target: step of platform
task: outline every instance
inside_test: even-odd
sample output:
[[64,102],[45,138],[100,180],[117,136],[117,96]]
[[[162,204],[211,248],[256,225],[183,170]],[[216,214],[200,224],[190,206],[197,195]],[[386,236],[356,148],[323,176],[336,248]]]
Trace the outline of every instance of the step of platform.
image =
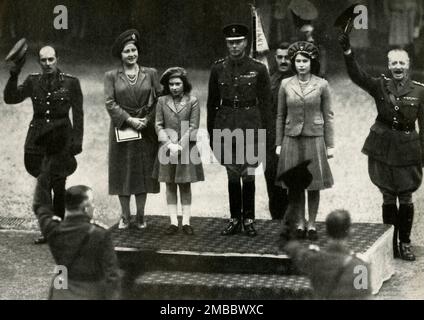
[[253,274],[205,273],[179,272],[153,271],[155,272],[147,272],[137,278],[131,291],[126,298],[131,299],[165,299],[169,300],[178,299],[187,299],[191,300],[202,299],[239,300],[244,300],[255,299],[260,300],[265,299],[269,300],[290,299],[304,299],[312,297],[312,292],[309,281],[306,277],[298,276],[273,275]]
[[[258,237],[250,238],[243,234],[228,236],[221,236],[220,232],[226,226],[227,220],[216,218],[192,218],[191,222],[196,235],[190,236],[183,234],[181,230],[178,234],[170,236],[164,233],[169,223],[169,218],[165,216],[148,216],[147,221],[148,225],[146,229],[140,230],[135,229],[123,230],[113,229],[113,237],[115,246],[121,265],[125,268],[139,273],[151,271],[167,271],[227,273],[268,274],[287,275],[296,274],[293,269],[289,258],[280,247],[281,241],[279,236],[280,230],[280,222],[269,220],[257,220],[255,226],[258,232]],[[352,250],[359,253],[366,253],[390,227],[380,224],[359,223],[352,226],[352,235],[349,240],[349,245]],[[317,223],[317,229],[319,236],[319,240],[315,242],[304,240],[305,246],[313,243],[325,249],[328,240],[325,234],[325,227],[323,223]]]

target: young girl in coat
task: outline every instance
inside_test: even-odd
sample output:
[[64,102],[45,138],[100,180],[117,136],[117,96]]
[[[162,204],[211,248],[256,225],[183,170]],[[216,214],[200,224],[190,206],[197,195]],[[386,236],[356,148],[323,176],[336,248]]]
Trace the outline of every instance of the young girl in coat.
[[170,220],[170,225],[165,233],[171,235],[178,232],[177,205],[177,189],[179,189],[182,212],[182,229],[185,234],[192,235],[194,231],[190,224],[191,208],[191,183],[205,180],[199,153],[196,147],[196,135],[200,119],[200,111],[197,98],[189,94],[192,87],[187,78],[187,73],[184,68],[174,67],[165,71],[160,80],[163,87],[164,96],[160,97],[157,104],[155,126],[161,146],[159,150],[158,157],[153,175],[160,182],[166,182],[166,196]]

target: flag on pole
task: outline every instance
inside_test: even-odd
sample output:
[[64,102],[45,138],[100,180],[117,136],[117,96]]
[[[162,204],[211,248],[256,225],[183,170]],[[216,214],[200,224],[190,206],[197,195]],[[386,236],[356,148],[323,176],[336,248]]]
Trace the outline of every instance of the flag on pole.
[[267,60],[266,55],[269,50],[268,44],[263,28],[262,22],[259,14],[257,9],[252,5],[252,31],[253,35],[252,40],[252,49],[251,56],[259,60],[266,65],[267,68],[269,69],[268,61]]

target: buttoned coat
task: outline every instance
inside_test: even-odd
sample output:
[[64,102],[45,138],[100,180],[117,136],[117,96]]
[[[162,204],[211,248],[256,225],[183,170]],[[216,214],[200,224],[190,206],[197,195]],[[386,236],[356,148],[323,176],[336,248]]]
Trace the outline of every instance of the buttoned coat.
[[300,87],[298,77],[294,76],[283,80],[279,91],[278,106],[278,110],[276,124],[276,146],[281,145],[284,135],[293,137],[300,136],[324,136],[325,143],[327,148],[334,147],[334,123],[333,121],[334,115],[331,104],[330,92],[328,83],[325,79],[312,75],[308,85],[303,92]]
[[[25,142],[25,166],[29,174],[37,177],[41,170],[42,160],[45,153],[54,154],[61,153],[60,162],[65,165],[55,164],[57,174],[66,176],[72,173],[76,166],[74,155],[79,153],[82,149],[84,119],[83,118],[83,99],[79,79],[59,71],[50,79],[46,75],[38,73],[29,75],[23,83],[18,86],[18,75],[12,72],[4,91],[4,99],[7,104],[17,104],[30,97],[32,101],[34,113],[29,126]],[[71,124],[69,115],[71,109],[73,121]],[[73,170],[69,170],[73,166]]]
[[[373,77],[366,73],[358,64],[354,58],[354,53],[345,56],[348,73],[353,82],[367,92],[374,98],[378,114],[376,121],[372,127],[363,147],[362,152],[375,160],[391,166],[399,166],[422,165],[424,157],[424,85],[407,78],[400,88],[396,87],[394,80],[383,75],[379,77]],[[402,131],[394,129],[390,124],[394,121],[398,122],[402,126],[407,126],[411,129]],[[415,123],[418,121],[419,133],[415,129]]]
[[[182,148],[178,161],[172,161],[171,163],[176,165],[175,172],[165,165],[161,163],[156,162],[154,176],[160,181],[181,183],[201,181],[204,180],[202,167],[200,163],[200,156],[197,150],[192,151],[196,146],[196,137],[199,126],[200,118],[200,108],[197,98],[188,94],[185,94],[178,105],[175,105],[174,101],[171,95],[162,96],[158,100],[156,108],[156,117],[155,126],[158,138],[162,145],[159,151],[158,159],[160,159],[168,153],[169,154],[167,146],[172,143],[179,144]],[[195,154],[199,156],[199,163],[194,164],[190,156],[194,156]]]
[[[159,183],[152,178],[153,168],[158,149],[158,141],[154,126],[155,108],[157,97],[161,89],[158,79],[157,70],[140,66],[137,82],[131,86],[122,66],[106,73],[104,87],[106,108],[111,118],[109,137],[109,194],[126,195],[145,193],[159,193]],[[146,118],[147,126],[141,130],[142,140],[116,142],[115,128],[123,128],[127,125],[126,120],[130,117]]]

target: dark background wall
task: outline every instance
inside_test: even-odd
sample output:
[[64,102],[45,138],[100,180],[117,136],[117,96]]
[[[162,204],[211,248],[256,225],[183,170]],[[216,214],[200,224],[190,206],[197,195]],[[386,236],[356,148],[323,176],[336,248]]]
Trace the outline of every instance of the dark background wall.
[[[87,57],[88,52],[93,60],[103,57],[110,58],[109,51],[115,37],[127,28],[136,27],[142,34],[142,50],[141,57],[146,64],[158,66],[172,65],[176,64],[193,67],[207,67],[215,60],[225,55],[225,47],[221,32],[223,26],[231,22],[242,22],[250,25],[250,3],[254,2],[261,11],[268,40],[273,47],[282,40],[289,40],[290,27],[287,18],[276,20],[276,5],[286,10],[291,0],[133,0],[0,0],[0,47],[9,48],[18,38],[25,37],[33,44],[40,44],[50,40],[65,50],[83,53]],[[337,31],[333,26],[334,19],[353,1],[347,0],[309,0],[319,9],[319,18],[314,22],[316,40],[326,48],[330,60],[340,58],[340,50],[337,44]],[[389,22],[383,10],[383,0],[362,0],[369,8],[370,30],[363,34],[372,45],[365,48],[372,57],[375,49],[381,54],[381,50],[386,47],[389,28]],[[53,25],[54,15],[53,10],[55,5],[66,5],[69,11],[69,30],[54,30]]]

